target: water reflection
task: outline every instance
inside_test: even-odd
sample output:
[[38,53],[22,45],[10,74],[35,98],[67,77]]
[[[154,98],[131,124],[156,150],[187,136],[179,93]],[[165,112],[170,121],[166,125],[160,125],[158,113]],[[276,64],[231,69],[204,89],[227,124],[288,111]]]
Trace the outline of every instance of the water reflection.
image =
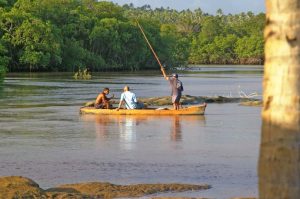
[[90,118],[86,118],[90,120],[90,119],[95,120],[95,128],[96,136],[97,140],[101,140],[106,139],[109,135],[108,136],[109,127],[109,123],[111,123],[111,119],[107,117],[92,117]]
[[126,116],[120,117],[119,115],[118,120],[118,125],[120,134],[119,134],[121,146],[124,150],[132,150],[136,141],[137,133],[137,127],[141,122],[145,120],[144,118],[131,116]]
[[137,126],[146,121],[147,117],[143,116],[117,115],[83,115],[82,118],[84,121],[95,122],[96,141],[100,143],[109,139],[113,139],[116,134],[119,138],[121,148],[125,150],[130,150],[134,149],[134,147],[137,137]]
[[[192,116],[169,116],[170,119],[172,119],[172,123],[170,129],[170,137],[171,141],[176,141],[174,142],[182,141],[183,139],[183,133],[186,132],[188,133],[189,132],[189,128],[193,126],[194,125],[199,126],[197,125],[204,126],[206,125],[206,120],[204,115],[194,115]],[[184,124],[184,128],[183,126]]]
[[[118,138],[120,143],[121,148],[127,150],[133,150],[137,141],[137,137],[139,133],[144,133],[144,131],[150,127],[152,127],[150,134],[157,133],[161,136],[167,128],[170,132],[166,132],[170,136],[170,141],[175,142],[179,142],[183,140],[183,133],[184,131],[188,132],[191,127],[192,129],[194,125],[199,126],[197,125],[205,126],[206,122],[205,120],[205,116],[145,116],[123,115],[82,115],[81,117],[83,121],[87,122],[94,122],[95,126],[95,130],[97,143],[104,142],[108,140]],[[90,128],[90,124],[86,125]]]
[[181,141],[182,139],[182,127],[180,122],[180,118],[178,116],[174,116],[173,118],[173,122],[172,123],[170,137],[171,135],[171,140],[174,141]]

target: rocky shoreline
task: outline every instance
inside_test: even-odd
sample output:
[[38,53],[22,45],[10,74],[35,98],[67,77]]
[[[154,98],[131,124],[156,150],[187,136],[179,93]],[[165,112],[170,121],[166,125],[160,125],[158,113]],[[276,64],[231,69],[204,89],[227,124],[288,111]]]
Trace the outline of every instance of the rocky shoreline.
[[32,180],[28,178],[17,176],[12,176],[8,177],[4,177],[0,178],[0,199],[14,199],[23,198],[46,199],[68,199],[66,198],[78,199],[115,198],[126,198],[141,197],[157,193],[172,192],[179,192],[201,190],[205,190],[211,188],[211,186],[206,184],[201,185],[181,184],[148,184],[126,185],[117,185],[106,182],[95,182],[72,184],[61,185],[57,187],[52,188],[45,190],[39,187],[37,183]]
[[[193,199],[186,197],[150,197],[149,195],[158,193],[173,192],[196,191],[202,190],[206,190],[211,188],[211,186],[206,184],[201,185],[183,184],[147,184],[125,185],[117,185],[106,182],[95,182],[83,183],[60,185],[60,186],[44,190],[35,182],[31,179],[19,176],[10,176],[6,177],[0,177],[0,199],[44,199],[99,199],[106,198],[104,199],[115,198],[132,198],[148,196],[147,198],[160,199]],[[256,199],[250,197],[248,198],[231,198],[234,199]],[[196,199],[206,199],[208,198],[197,197]]]

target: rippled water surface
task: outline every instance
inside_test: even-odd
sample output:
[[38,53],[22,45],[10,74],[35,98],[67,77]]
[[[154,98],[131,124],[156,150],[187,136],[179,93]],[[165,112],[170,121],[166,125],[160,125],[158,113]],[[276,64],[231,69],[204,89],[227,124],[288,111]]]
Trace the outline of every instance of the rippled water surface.
[[[72,79],[71,74],[41,74],[29,75],[9,74],[0,88],[0,176],[19,175],[28,177],[36,181],[43,188],[53,187],[59,184],[89,181],[107,181],[120,184],[145,183],[169,183],[173,182],[198,184],[205,183],[212,185],[212,189],[206,191],[160,194],[171,196],[188,196],[226,198],[237,196],[257,196],[257,174],[256,169],[260,137],[260,107],[240,107],[237,103],[221,104],[208,104],[205,116],[105,116],[79,115],[79,108],[83,103],[94,99],[99,91],[104,87],[111,87],[111,92],[119,96],[122,88],[125,84],[130,86],[139,97],[165,96],[170,94],[170,89],[167,82],[156,72],[145,73],[103,73],[94,75],[92,80],[84,81],[77,81]],[[255,67],[215,67],[211,68],[207,67],[180,74],[180,79],[184,82],[185,94],[207,96],[221,95],[226,96],[237,96],[242,92],[248,94],[256,92],[261,95],[261,66]]]

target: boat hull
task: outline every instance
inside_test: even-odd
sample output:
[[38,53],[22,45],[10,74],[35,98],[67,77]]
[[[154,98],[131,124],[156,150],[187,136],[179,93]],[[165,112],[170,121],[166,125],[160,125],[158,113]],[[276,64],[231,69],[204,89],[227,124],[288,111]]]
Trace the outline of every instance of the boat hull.
[[92,107],[84,107],[80,109],[80,113],[83,114],[87,114],[106,115],[204,115],[206,106],[206,104],[201,104],[203,105],[196,105],[180,109],[181,110],[172,110],[166,109],[168,110],[148,109],[137,109],[131,110],[125,109],[121,109],[117,111],[116,109],[96,109]]

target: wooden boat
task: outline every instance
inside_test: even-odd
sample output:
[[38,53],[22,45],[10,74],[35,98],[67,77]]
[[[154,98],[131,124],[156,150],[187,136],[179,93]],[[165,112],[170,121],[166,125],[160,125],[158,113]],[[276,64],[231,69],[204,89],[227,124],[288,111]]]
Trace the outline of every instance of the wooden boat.
[[204,115],[205,109],[207,105],[204,103],[205,104],[191,106],[189,107],[183,108],[179,110],[161,109],[150,108],[146,109],[133,109],[135,110],[122,109],[118,110],[114,109],[96,109],[93,107],[83,107],[80,109],[80,113],[82,114],[86,114],[107,115]]

